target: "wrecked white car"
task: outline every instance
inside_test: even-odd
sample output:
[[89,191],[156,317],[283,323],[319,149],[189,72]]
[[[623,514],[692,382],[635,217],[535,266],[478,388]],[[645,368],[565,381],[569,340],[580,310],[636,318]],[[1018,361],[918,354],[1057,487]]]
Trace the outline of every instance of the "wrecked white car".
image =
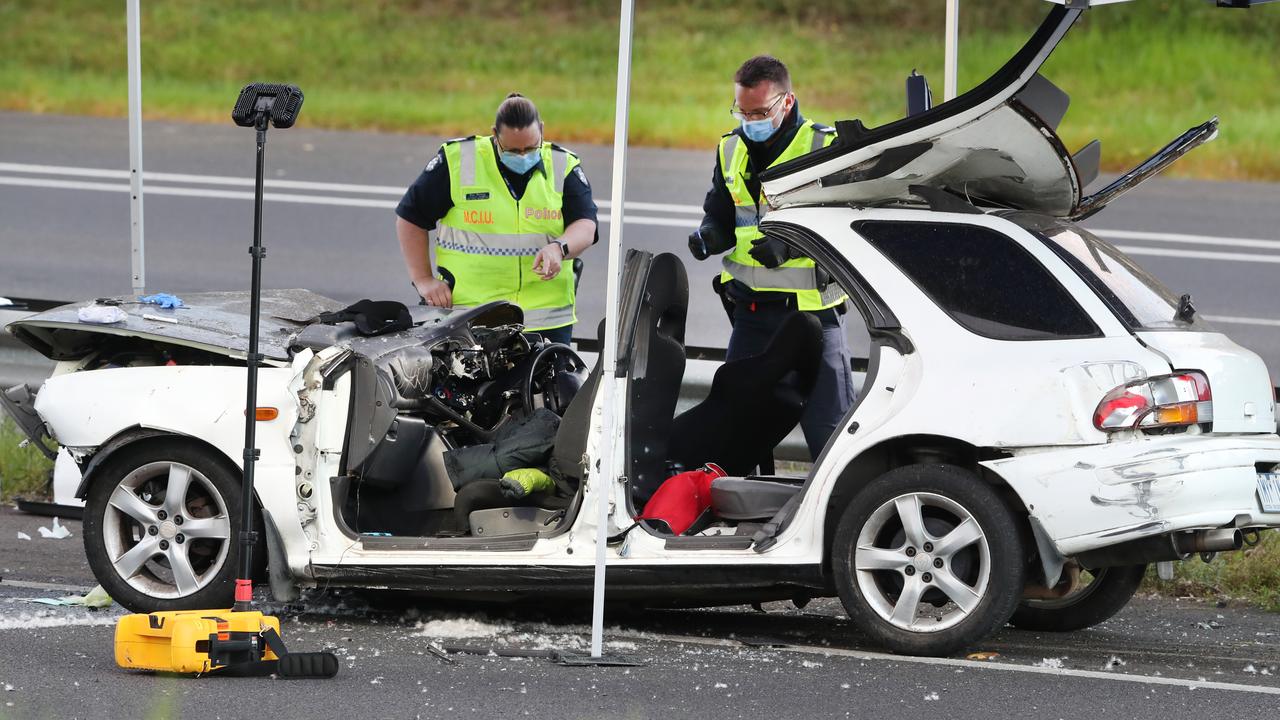
[[[326,324],[315,319],[338,304],[302,291],[276,292],[264,302],[257,493],[272,591],[288,598],[301,586],[400,588],[474,598],[587,595],[591,589],[596,521],[583,497],[605,492],[610,501],[607,589],[612,599],[691,605],[839,596],[859,628],[892,651],[945,655],[1005,625],[1064,631],[1105,621],[1131,598],[1147,564],[1236,549],[1259,530],[1280,527],[1280,452],[1271,381],[1261,359],[1206,326],[1187,297],[1170,291],[1109,244],[1074,224],[1216,133],[1216,119],[1195,127],[1134,171],[1094,194],[1083,192],[1098,170],[1098,144],[1071,154],[1055,133],[1068,99],[1036,72],[1082,11],[1057,6],[1025,47],[988,81],[954,100],[877,129],[841,122],[837,143],[763,174],[771,209],[761,227],[813,259],[844,290],[872,341],[863,393],[805,477],[750,475],[799,418],[818,330],[798,314],[763,355],[722,365],[706,401],[676,417],[685,362],[684,324],[690,300],[684,267],[674,255],[630,252],[623,271],[617,377],[627,409],[613,431],[626,459],[618,478],[595,474],[604,426],[603,379],[569,348],[523,336],[519,308],[501,302],[461,312],[414,307],[410,329],[364,338],[350,320]],[[46,429],[82,467],[86,549],[94,572],[112,596],[134,611],[225,606],[231,601],[244,425],[245,297],[190,294],[190,310],[150,311],[170,321],[150,320],[126,303],[124,323],[90,326],[71,305],[11,324],[8,330],[60,364],[37,394],[22,386],[6,392],[5,405],[39,442]],[[643,502],[670,474],[716,462],[731,474],[713,481],[709,511],[681,535],[637,518]],[[553,483],[517,498],[501,480],[505,461],[537,468]]]

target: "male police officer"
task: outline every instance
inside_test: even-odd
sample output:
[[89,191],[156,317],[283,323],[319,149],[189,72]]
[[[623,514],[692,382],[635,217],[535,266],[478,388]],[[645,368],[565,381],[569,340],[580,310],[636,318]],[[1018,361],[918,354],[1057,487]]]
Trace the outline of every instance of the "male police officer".
[[[522,307],[527,330],[538,332],[550,341],[568,343],[576,317],[574,276],[569,262],[597,240],[597,209],[577,155],[543,139],[543,124],[534,103],[514,92],[498,108],[491,136],[475,136],[446,142],[403,197],[397,208],[396,233],[413,285],[427,304],[445,307],[478,305],[495,300],[508,300]],[[436,265],[456,280],[452,290],[432,269],[428,248],[428,230],[436,229]]]
[[786,66],[774,57],[758,56],[747,60],[735,74],[735,101],[731,111],[741,126],[721,138],[711,187],[704,202],[704,217],[700,229],[688,237],[690,250],[698,260],[727,251],[719,281],[732,305],[733,322],[727,353],[728,361],[761,353],[776,330],[791,312],[812,312],[820,320],[823,330],[823,362],[814,390],[808,400],[801,424],[811,456],[816,459],[835,427],[855,400],[850,375],[850,354],[845,337],[842,317],[846,295],[811,259],[799,255],[783,241],[763,235],[758,226],[767,209],[762,197],[758,172],[830,144],[835,136],[833,130],[801,117]]

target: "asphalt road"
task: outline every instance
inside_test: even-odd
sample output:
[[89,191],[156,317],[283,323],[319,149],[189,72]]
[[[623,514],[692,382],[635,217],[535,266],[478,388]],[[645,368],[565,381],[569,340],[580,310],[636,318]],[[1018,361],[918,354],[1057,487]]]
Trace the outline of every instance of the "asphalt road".
[[531,602],[511,608],[433,604],[397,594],[311,593],[305,607],[267,606],[282,619],[283,634],[296,650],[331,649],[342,660],[339,677],[328,681],[171,677],[118,669],[112,657],[113,625],[123,610],[42,606],[29,600],[82,592],[94,583],[84,561],[78,521],[63,521],[73,535],[62,540],[42,539],[37,529],[52,521],[3,508],[0,517],[0,718],[44,718],[175,717],[240,718],[418,717],[691,718],[1006,718],[1268,717],[1280,702],[1280,619],[1274,614],[1195,601],[1140,597],[1115,619],[1090,630],[1064,635],[1043,635],[1006,629],[973,650],[997,654],[988,660],[907,658],[883,655],[857,635],[833,600],[816,600],[801,611],[783,603],[768,603],[763,613],[741,606],[708,611],[610,611],[605,650],[644,664],[634,667],[582,668],[559,666],[546,659],[451,653],[452,664],[434,657],[427,645],[530,651],[587,648],[589,613],[572,607],[551,609]]
[[[121,120],[0,113],[0,295],[69,300],[130,292],[130,232],[126,122]],[[440,137],[321,131],[307,129],[303,127],[270,133],[267,157],[270,196],[265,221],[267,287],[304,287],[345,301],[367,297],[415,301],[394,240],[392,210],[403,190],[436,151]],[[1198,310],[1231,336],[1280,368],[1280,290],[1274,278],[1280,263],[1280,185],[1156,179],[1118,201],[1086,224],[1121,246],[1175,291],[1193,293]],[[149,290],[183,292],[247,288],[254,133],[227,124],[214,126],[156,122],[145,124],[147,276]],[[714,137],[703,152],[633,148],[628,157],[626,247],[675,252],[687,261],[693,303],[706,303],[689,317],[688,343],[723,347],[729,327],[708,287],[718,265],[692,261],[685,248],[685,236],[700,221],[700,205],[710,177]],[[578,335],[589,336],[603,312],[605,250],[589,250],[580,300]],[[578,146],[598,201],[609,198],[611,147]]]

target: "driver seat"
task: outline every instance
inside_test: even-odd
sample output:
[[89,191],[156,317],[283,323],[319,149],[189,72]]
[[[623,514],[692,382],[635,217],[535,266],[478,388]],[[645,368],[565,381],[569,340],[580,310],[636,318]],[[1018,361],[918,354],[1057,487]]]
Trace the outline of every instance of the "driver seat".
[[[557,491],[536,492],[518,500],[512,500],[501,493],[498,478],[472,481],[459,489],[454,501],[454,523],[459,530],[470,529],[472,536],[485,537],[546,532],[555,528],[556,522],[576,500],[583,475],[581,464],[586,448],[592,406],[601,373],[601,359],[599,355],[587,378],[566,409],[556,433],[548,472],[556,481]],[[598,326],[599,345],[603,346],[604,320]]]

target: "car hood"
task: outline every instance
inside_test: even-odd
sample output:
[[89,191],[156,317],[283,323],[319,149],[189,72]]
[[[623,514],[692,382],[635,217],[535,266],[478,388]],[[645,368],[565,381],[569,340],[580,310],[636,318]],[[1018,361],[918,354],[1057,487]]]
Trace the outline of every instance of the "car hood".
[[[190,347],[232,357],[242,357],[247,353],[250,300],[248,291],[183,294],[184,308],[164,309],[154,305],[138,303],[132,296],[107,298],[108,302],[117,303],[126,316],[125,321],[109,324],[88,323],[79,319],[79,309],[99,303],[91,301],[68,304],[10,323],[6,329],[32,348],[52,360],[78,360],[96,349],[104,336],[131,337]],[[260,323],[260,352],[269,360],[288,362],[292,337],[322,313],[342,309],[344,303],[301,289],[262,291]]]
[[858,120],[836,122],[838,139],[829,146],[766,170],[760,175],[770,209],[802,204],[876,205],[896,202],[918,204],[926,198],[912,189],[919,186],[944,190],[981,207],[1021,209],[1078,220],[1097,212],[1110,201],[1160,171],[1193,148],[1216,137],[1217,118],[1192,128],[1140,165],[1096,193],[1085,195],[1084,190],[1098,175],[1102,146],[1096,140],[1071,154],[1055,131],[1068,109],[1069,97],[1038,72],[1084,10],[1055,7],[1028,42],[997,72],[975,88],[947,102],[883,126],[868,129]]

